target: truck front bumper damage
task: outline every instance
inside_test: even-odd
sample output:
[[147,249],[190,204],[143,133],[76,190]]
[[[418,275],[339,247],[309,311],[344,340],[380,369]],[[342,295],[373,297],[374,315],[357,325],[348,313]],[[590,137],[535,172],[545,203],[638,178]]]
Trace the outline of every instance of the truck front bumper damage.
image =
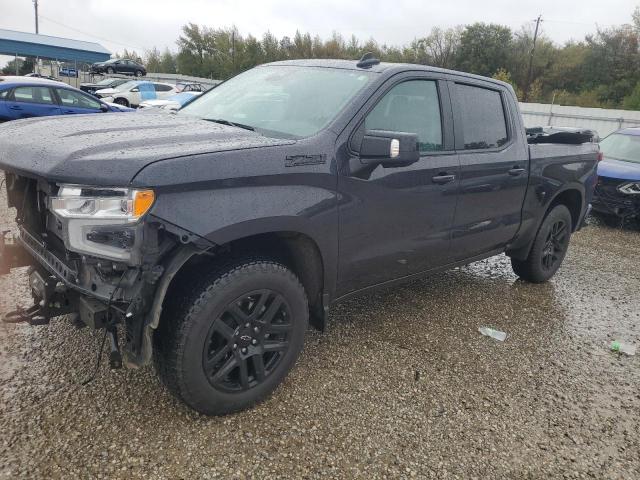
[[118,348],[115,332],[116,324],[123,324],[126,332],[124,351],[124,363],[130,367],[138,367],[148,364],[151,359],[153,330],[157,327],[162,309],[163,301],[172,279],[187,260],[196,254],[202,253],[202,249],[191,245],[181,245],[165,257],[163,262],[156,265],[129,266],[113,265],[107,276],[100,268],[100,263],[82,261],[79,268],[47,248],[46,243],[19,226],[19,233],[13,236],[5,232],[0,236],[0,275],[6,275],[13,269],[28,266],[29,284],[34,303],[28,308],[19,308],[5,315],[1,320],[6,323],[25,322],[35,326],[49,323],[50,319],[61,315],[72,314],[77,325],[97,329],[104,328],[112,335],[112,348]]

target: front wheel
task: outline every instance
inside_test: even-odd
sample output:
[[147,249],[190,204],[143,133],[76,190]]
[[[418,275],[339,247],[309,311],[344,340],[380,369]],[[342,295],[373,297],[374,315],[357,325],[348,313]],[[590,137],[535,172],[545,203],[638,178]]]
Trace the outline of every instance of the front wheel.
[[115,71],[112,67],[109,67],[106,69],[106,73],[110,75],[115,73]]
[[129,107],[130,106],[129,101],[123,98],[118,98],[114,100],[114,103],[125,107]]
[[562,263],[567,252],[572,230],[572,220],[571,213],[565,205],[557,205],[548,213],[539,229],[528,257],[523,261],[511,258],[511,262],[514,271],[521,279],[534,283],[542,283],[548,281],[556,272]]
[[195,410],[208,415],[222,415],[245,409],[261,401],[279,385],[293,366],[302,348],[308,321],[308,304],[304,289],[296,276],[282,264],[264,259],[253,260],[245,259],[232,263],[209,274],[194,286],[187,287],[173,297],[183,297],[167,307],[154,338],[154,363],[161,379],[173,394]]
[[140,70],[136,70],[135,72],[135,76],[137,77],[141,77],[143,76],[143,72]]

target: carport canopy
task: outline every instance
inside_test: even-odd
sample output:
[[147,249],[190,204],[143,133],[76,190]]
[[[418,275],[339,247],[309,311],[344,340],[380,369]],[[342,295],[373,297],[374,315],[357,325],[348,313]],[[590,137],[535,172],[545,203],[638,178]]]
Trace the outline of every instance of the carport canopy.
[[111,54],[107,49],[98,43],[82,41],[52,36],[0,29],[0,54],[25,57],[33,57],[70,62],[92,63],[105,61],[109,59]]

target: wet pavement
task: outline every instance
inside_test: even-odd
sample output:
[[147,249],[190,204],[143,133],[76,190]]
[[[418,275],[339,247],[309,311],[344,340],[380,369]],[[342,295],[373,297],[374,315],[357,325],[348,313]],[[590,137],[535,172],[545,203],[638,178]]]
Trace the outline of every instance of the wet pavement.
[[[76,330],[63,316],[46,327],[0,325],[0,478],[441,478],[640,478],[640,356],[624,357],[608,351],[612,339],[640,344],[640,231],[635,227],[613,228],[594,222],[573,237],[569,255],[557,276],[545,286],[518,281],[504,255],[380,293],[357,298],[337,306],[331,313],[328,333],[308,332],[305,350],[289,378],[267,401],[252,410],[221,418],[208,418],[192,412],[169,395],[159,383],[152,368],[110,372],[104,361],[96,379],[86,387],[79,384],[92,372],[101,336],[87,329]],[[29,302],[24,270],[0,279],[0,312]],[[478,334],[478,327],[487,325],[508,333],[504,343]],[[6,210],[0,202],[1,223],[6,223]]]

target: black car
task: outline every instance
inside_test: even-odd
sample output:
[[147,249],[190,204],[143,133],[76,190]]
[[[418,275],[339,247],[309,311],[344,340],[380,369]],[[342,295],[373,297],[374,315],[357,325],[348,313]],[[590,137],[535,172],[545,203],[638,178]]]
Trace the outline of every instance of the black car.
[[145,67],[136,61],[129,59],[111,59],[105,62],[93,63],[89,72],[93,74],[112,74],[117,73],[129,75],[133,75],[137,77],[145,76],[147,72]]
[[[101,329],[110,337],[112,367],[121,365],[117,325],[125,329],[124,363],[131,368],[154,363],[164,383],[175,396],[205,414],[224,414],[250,407],[270,394],[291,370],[302,348],[308,323],[323,330],[330,307],[349,297],[506,252],[517,276],[538,284],[551,278],[563,262],[573,232],[580,230],[592,196],[599,151],[597,144],[550,137],[529,145],[513,87],[499,80],[419,65],[381,63],[370,57],[359,62],[343,60],[307,60],[279,62],[250,69],[196,98],[175,114],[112,115],[26,121],[0,126],[0,169],[5,171],[9,207],[16,207],[19,236],[0,253],[0,273],[27,264],[34,305],[7,315],[7,321],[44,324],[57,315],[72,314],[78,324]],[[536,291],[537,295],[554,294],[550,289]]]
[[82,83],[79,88],[84,91],[92,95],[97,96],[95,93],[97,90],[109,88],[114,88],[125,83],[131,80],[126,79],[117,78],[107,78],[95,83]]

